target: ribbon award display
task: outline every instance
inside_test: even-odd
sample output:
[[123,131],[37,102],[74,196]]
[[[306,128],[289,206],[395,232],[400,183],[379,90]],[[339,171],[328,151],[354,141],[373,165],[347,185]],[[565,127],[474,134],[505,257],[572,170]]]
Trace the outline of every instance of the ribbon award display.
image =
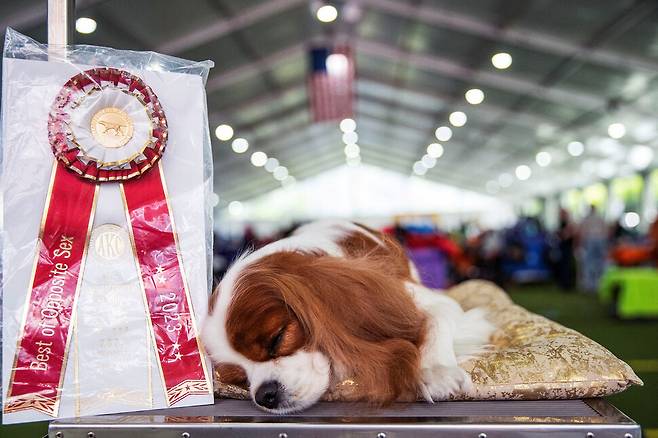
[[[53,416],[57,416],[76,310],[76,302],[81,286],[100,185],[108,183],[120,184],[133,253],[167,404],[172,405],[190,395],[212,393],[198,336],[161,162],[167,144],[168,132],[167,118],[154,91],[138,77],[126,71],[113,68],[94,68],[72,77],[63,87],[52,105],[48,121],[48,136],[51,148],[56,158],[45,203],[31,279],[4,409],[5,413],[31,409]],[[111,254],[113,241],[99,242]]]

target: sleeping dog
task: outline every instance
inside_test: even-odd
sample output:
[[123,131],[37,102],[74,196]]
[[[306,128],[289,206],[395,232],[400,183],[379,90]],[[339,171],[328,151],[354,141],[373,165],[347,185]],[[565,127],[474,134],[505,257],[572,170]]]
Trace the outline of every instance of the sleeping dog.
[[231,379],[248,381],[253,401],[264,410],[281,414],[302,410],[314,404],[334,384],[348,378],[357,382],[364,401],[381,404],[424,397],[427,401],[442,400],[471,387],[470,376],[460,367],[460,363],[484,351],[493,329],[482,309],[474,309],[464,312],[458,303],[437,291],[427,289],[420,284],[416,270],[399,244],[392,238],[357,224],[346,222],[318,222],[303,226],[291,236],[244,255],[232,265],[211,297],[209,314],[203,323],[202,340],[215,364],[231,364]]

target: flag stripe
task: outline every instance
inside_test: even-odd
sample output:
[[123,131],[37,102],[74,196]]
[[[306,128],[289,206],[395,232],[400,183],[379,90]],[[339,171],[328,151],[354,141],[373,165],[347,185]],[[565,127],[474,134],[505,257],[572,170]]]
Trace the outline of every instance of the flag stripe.
[[[309,82],[309,98],[312,117],[315,122],[334,120],[353,117],[354,93],[353,89],[355,73],[354,60],[350,46],[337,46],[331,51],[326,48],[312,48],[310,53],[311,67]],[[347,62],[345,70],[337,72],[327,68],[327,58],[332,54],[343,54]]]

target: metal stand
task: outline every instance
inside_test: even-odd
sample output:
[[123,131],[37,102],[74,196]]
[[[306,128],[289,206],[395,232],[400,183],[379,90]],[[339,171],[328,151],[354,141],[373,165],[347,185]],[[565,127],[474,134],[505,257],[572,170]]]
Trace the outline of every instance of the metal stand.
[[52,46],[66,46],[72,43],[75,23],[75,0],[48,0],[48,44]]
[[217,400],[214,405],[177,408],[146,412],[55,420],[49,426],[49,438],[204,438],[243,437],[280,438],[360,437],[365,438],[419,438],[426,437],[473,438],[552,437],[575,438],[641,438],[640,426],[602,399],[587,400],[440,402],[436,404],[418,403],[397,404],[388,408],[378,409],[358,404],[332,402],[321,403],[301,413],[283,416],[266,413],[255,408],[250,401],[236,400]]

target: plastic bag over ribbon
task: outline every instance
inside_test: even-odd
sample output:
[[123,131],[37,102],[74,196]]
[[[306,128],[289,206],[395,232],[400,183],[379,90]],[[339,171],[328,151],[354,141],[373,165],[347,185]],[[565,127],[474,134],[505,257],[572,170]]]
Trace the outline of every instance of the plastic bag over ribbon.
[[212,61],[194,62],[150,52],[137,52],[90,46],[73,46],[56,51],[8,28],[4,47],[2,93],[2,185],[3,409],[4,423],[212,403],[210,365],[198,340],[200,319],[206,314],[207,295],[211,287],[212,231],[212,161],[204,86]]

